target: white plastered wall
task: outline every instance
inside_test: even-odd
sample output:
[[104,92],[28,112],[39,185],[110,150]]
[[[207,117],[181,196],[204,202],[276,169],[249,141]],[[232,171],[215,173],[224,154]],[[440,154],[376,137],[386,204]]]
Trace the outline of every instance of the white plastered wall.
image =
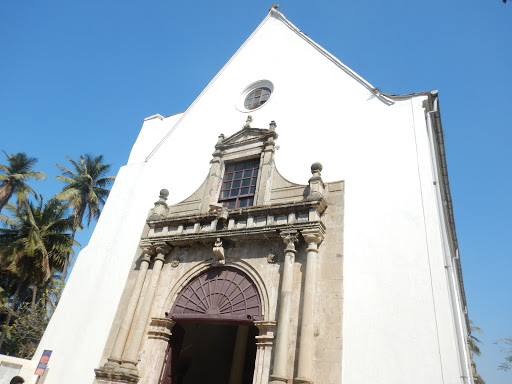
[[[169,203],[175,203],[189,196],[206,177],[218,134],[231,135],[242,127],[248,114],[236,109],[242,89],[255,81],[265,79],[274,82],[274,93],[266,106],[251,112],[254,127],[266,128],[271,120],[276,120],[278,133],[276,161],[280,173],[290,181],[305,184],[310,176],[309,166],[317,160],[324,165],[322,176],[325,181],[345,180],[345,212],[343,368],[339,378],[345,384],[380,383],[461,383],[461,373],[457,355],[454,322],[447,286],[423,103],[426,95],[400,99],[389,105],[300,36],[277,15],[268,17],[201,95],[185,113],[165,118],[156,117],[145,122],[127,166],[123,167],[89,245],[81,252],[59,306],[38,350],[53,349],[50,374],[45,384],[73,383],[91,384],[100,359],[148,211],[162,187],[170,190]],[[154,150],[156,141],[172,130],[170,136]]]

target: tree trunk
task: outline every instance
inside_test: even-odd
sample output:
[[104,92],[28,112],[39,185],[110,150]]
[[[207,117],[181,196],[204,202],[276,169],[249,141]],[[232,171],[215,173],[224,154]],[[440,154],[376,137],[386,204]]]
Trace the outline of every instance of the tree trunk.
[[14,184],[10,181],[9,181],[4,184],[0,190],[0,212],[12,196],[14,189]]
[[22,286],[26,276],[26,272],[23,272],[18,282],[15,294],[14,294],[11,305],[9,306],[8,313],[5,323],[4,328],[0,336],[0,351],[1,349],[4,341],[14,312],[13,307],[18,299],[19,296],[21,291]]
[[[67,252],[65,260],[62,274],[61,278],[61,282],[64,284],[66,280],[69,263],[70,253],[72,252]],[[72,232],[71,241],[73,243],[76,232],[76,227],[74,227]]]
[[39,288],[35,285],[33,285],[32,290],[32,295],[31,310],[30,308],[31,313],[33,313],[35,309],[36,305],[36,301],[38,289]]

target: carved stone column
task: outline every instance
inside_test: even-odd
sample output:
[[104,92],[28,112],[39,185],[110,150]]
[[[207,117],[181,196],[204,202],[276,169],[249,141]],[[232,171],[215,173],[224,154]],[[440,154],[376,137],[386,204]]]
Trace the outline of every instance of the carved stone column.
[[318,250],[318,246],[322,241],[324,236],[320,229],[307,229],[300,232],[308,244],[307,253],[307,257],[305,273],[304,289],[301,326],[300,339],[300,343],[297,378],[294,379],[298,383],[313,383],[314,333],[314,316],[315,290],[317,278]]
[[104,368],[117,368],[121,363],[121,359],[128,335],[133,319],[136,308],[145,279],[153,251],[153,250],[149,245],[143,248],[144,255],[142,259],[135,283],[126,309],[125,315],[123,319],[110,356],[107,363],[104,366]]
[[137,370],[136,366],[138,361],[138,355],[147,323],[154,296],[157,286],[161,270],[165,259],[165,255],[170,251],[170,248],[164,244],[156,246],[157,255],[155,258],[149,283],[147,287],[139,314],[133,328],[133,331],[126,348],[122,357],[122,364],[120,368],[122,372],[133,375],[137,375]]
[[259,334],[256,338],[256,343],[257,349],[255,361],[255,367],[253,384],[268,384],[268,376],[270,369],[271,355],[274,342],[274,337],[276,329],[276,321],[255,321],[254,324],[259,330]]
[[297,231],[283,231],[281,235],[286,245],[282,280],[280,294],[280,301],[275,352],[273,370],[270,383],[275,384],[284,382],[288,382],[288,354],[290,345],[289,340],[290,332],[291,302],[293,287],[293,271],[296,251],[295,248],[295,243],[297,240]]

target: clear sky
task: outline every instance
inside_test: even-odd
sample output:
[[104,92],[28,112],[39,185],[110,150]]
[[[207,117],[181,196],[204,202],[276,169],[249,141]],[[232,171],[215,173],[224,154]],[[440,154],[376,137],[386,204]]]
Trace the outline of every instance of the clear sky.
[[[38,169],[48,172],[48,181],[33,183],[34,188],[48,198],[60,190],[55,163],[66,164],[66,155],[76,159],[82,153],[103,154],[107,162],[113,164],[113,175],[125,163],[145,117],[158,113],[164,116],[184,111],[262,20],[272,3],[261,1],[117,1],[113,0],[95,1],[6,1],[0,3],[0,149],[9,153],[24,152],[39,159]],[[512,374],[495,370],[503,356],[493,342],[499,338],[512,337],[511,177],[512,47],[512,3],[504,4],[499,0],[454,1],[448,0],[414,1],[407,0],[327,1],[283,0],[279,8],[288,19],[343,62],[385,93],[402,94],[439,89],[451,187],[470,318],[482,329],[482,357],[477,358],[478,370],[488,384],[503,384],[512,382]],[[77,241],[86,246],[91,230],[81,232]]]

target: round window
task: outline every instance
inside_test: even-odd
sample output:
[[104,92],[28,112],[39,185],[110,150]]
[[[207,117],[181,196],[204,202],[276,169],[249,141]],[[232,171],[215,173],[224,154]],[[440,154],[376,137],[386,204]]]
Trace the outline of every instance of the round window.
[[271,94],[271,90],[267,87],[261,87],[251,91],[245,98],[244,105],[245,109],[251,110],[255,109],[259,107],[269,100]]
[[273,96],[274,91],[274,87],[273,83],[268,80],[260,80],[255,82],[254,82],[243,89],[235,106],[240,112],[248,113],[258,109],[269,103]]

